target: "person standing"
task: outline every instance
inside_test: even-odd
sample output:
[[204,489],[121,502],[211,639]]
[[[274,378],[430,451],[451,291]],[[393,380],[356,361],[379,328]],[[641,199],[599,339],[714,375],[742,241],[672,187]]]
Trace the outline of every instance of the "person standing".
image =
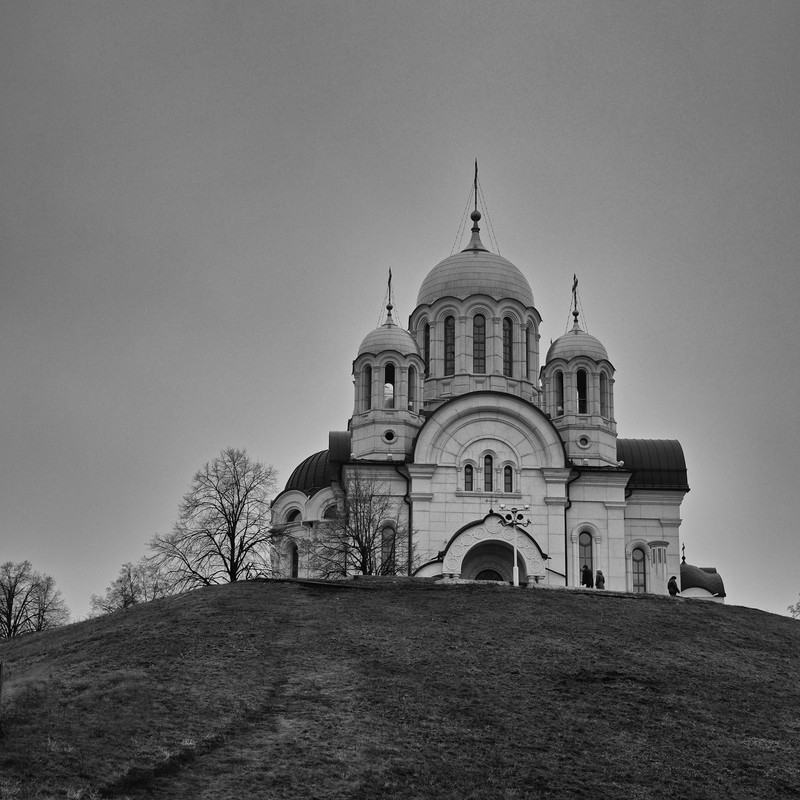
[[605,589],[605,579],[603,574],[601,570],[597,570],[595,580],[595,588],[600,589]]
[[676,576],[672,576],[669,580],[667,586],[670,596],[674,597],[681,592],[677,584]]
[[594,584],[592,575],[591,571],[586,563],[582,569],[581,580],[581,584],[587,588],[593,588]]

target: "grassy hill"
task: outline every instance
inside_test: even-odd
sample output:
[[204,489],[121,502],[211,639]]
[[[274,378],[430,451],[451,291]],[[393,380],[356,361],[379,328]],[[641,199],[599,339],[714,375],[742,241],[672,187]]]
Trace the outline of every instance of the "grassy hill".
[[0,796],[4,798],[381,798],[776,798],[800,796],[800,622],[754,610],[693,601],[566,590],[528,590],[494,586],[439,586],[422,582],[390,584],[363,580],[341,589],[288,582],[250,582],[211,588],[0,645],[5,674],[0,743]]

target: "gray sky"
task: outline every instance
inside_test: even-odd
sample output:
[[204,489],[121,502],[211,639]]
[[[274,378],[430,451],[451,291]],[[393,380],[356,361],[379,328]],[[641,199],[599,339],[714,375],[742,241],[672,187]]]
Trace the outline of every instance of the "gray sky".
[[528,276],[542,320],[542,352],[568,325],[572,274],[577,272],[588,329],[604,343],[616,368],[615,401],[621,437],[678,438],[686,453],[692,490],[684,501],[682,533],[688,562],[720,569],[730,602],[782,613],[800,594],[800,495],[795,460],[800,451],[800,219],[800,53],[800,2],[609,1],[379,2],[58,2],[0,2],[0,561],[26,559],[55,577],[77,619],[87,614],[89,595],[103,592],[124,562],[142,557],[152,534],[169,530],[194,471],[229,445],[277,467],[283,484],[300,459],[327,446],[328,430],[344,430],[352,410],[351,365],[361,339],[378,324],[388,268],[392,268],[399,319],[407,321],[423,277],[451,251],[467,200],[475,156],[500,251]]

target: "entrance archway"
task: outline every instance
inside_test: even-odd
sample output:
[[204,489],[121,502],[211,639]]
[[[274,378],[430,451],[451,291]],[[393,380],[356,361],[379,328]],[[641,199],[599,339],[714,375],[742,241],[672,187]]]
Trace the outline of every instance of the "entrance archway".
[[534,576],[540,579],[545,576],[544,561],[546,557],[528,531],[516,530],[501,523],[499,516],[492,514],[463,528],[455,534],[448,544],[442,562],[442,573],[473,580],[482,570],[492,570],[498,573],[503,581],[512,582],[513,544],[517,541],[517,564],[519,568],[521,582],[530,582]]
[[[495,540],[489,540],[480,543],[471,548],[465,555],[461,567],[461,577],[470,580],[478,580],[478,574],[489,572],[499,576],[495,578],[479,578],[484,580],[491,579],[512,582],[513,578],[513,547],[506,542]],[[521,582],[527,582],[527,572],[524,560],[518,551],[517,560]]]

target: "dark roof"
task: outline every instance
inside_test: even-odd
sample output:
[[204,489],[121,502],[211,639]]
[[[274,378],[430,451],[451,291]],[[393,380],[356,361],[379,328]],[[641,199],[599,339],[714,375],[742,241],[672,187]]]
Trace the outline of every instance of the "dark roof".
[[711,594],[721,597],[726,597],[722,578],[713,567],[703,568],[688,564],[684,562],[680,565],[681,587],[682,591],[692,588],[699,588],[707,591]]
[[329,450],[322,450],[308,457],[297,466],[288,480],[284,491],[299,490],[310,496],[329,486],[337,476],[329,461]]
[[633,472],[627,489],[663,489],[689,491],[686,464],[680,443],[676,440],[617,439],[617,459],[624,462],[624,468]]

